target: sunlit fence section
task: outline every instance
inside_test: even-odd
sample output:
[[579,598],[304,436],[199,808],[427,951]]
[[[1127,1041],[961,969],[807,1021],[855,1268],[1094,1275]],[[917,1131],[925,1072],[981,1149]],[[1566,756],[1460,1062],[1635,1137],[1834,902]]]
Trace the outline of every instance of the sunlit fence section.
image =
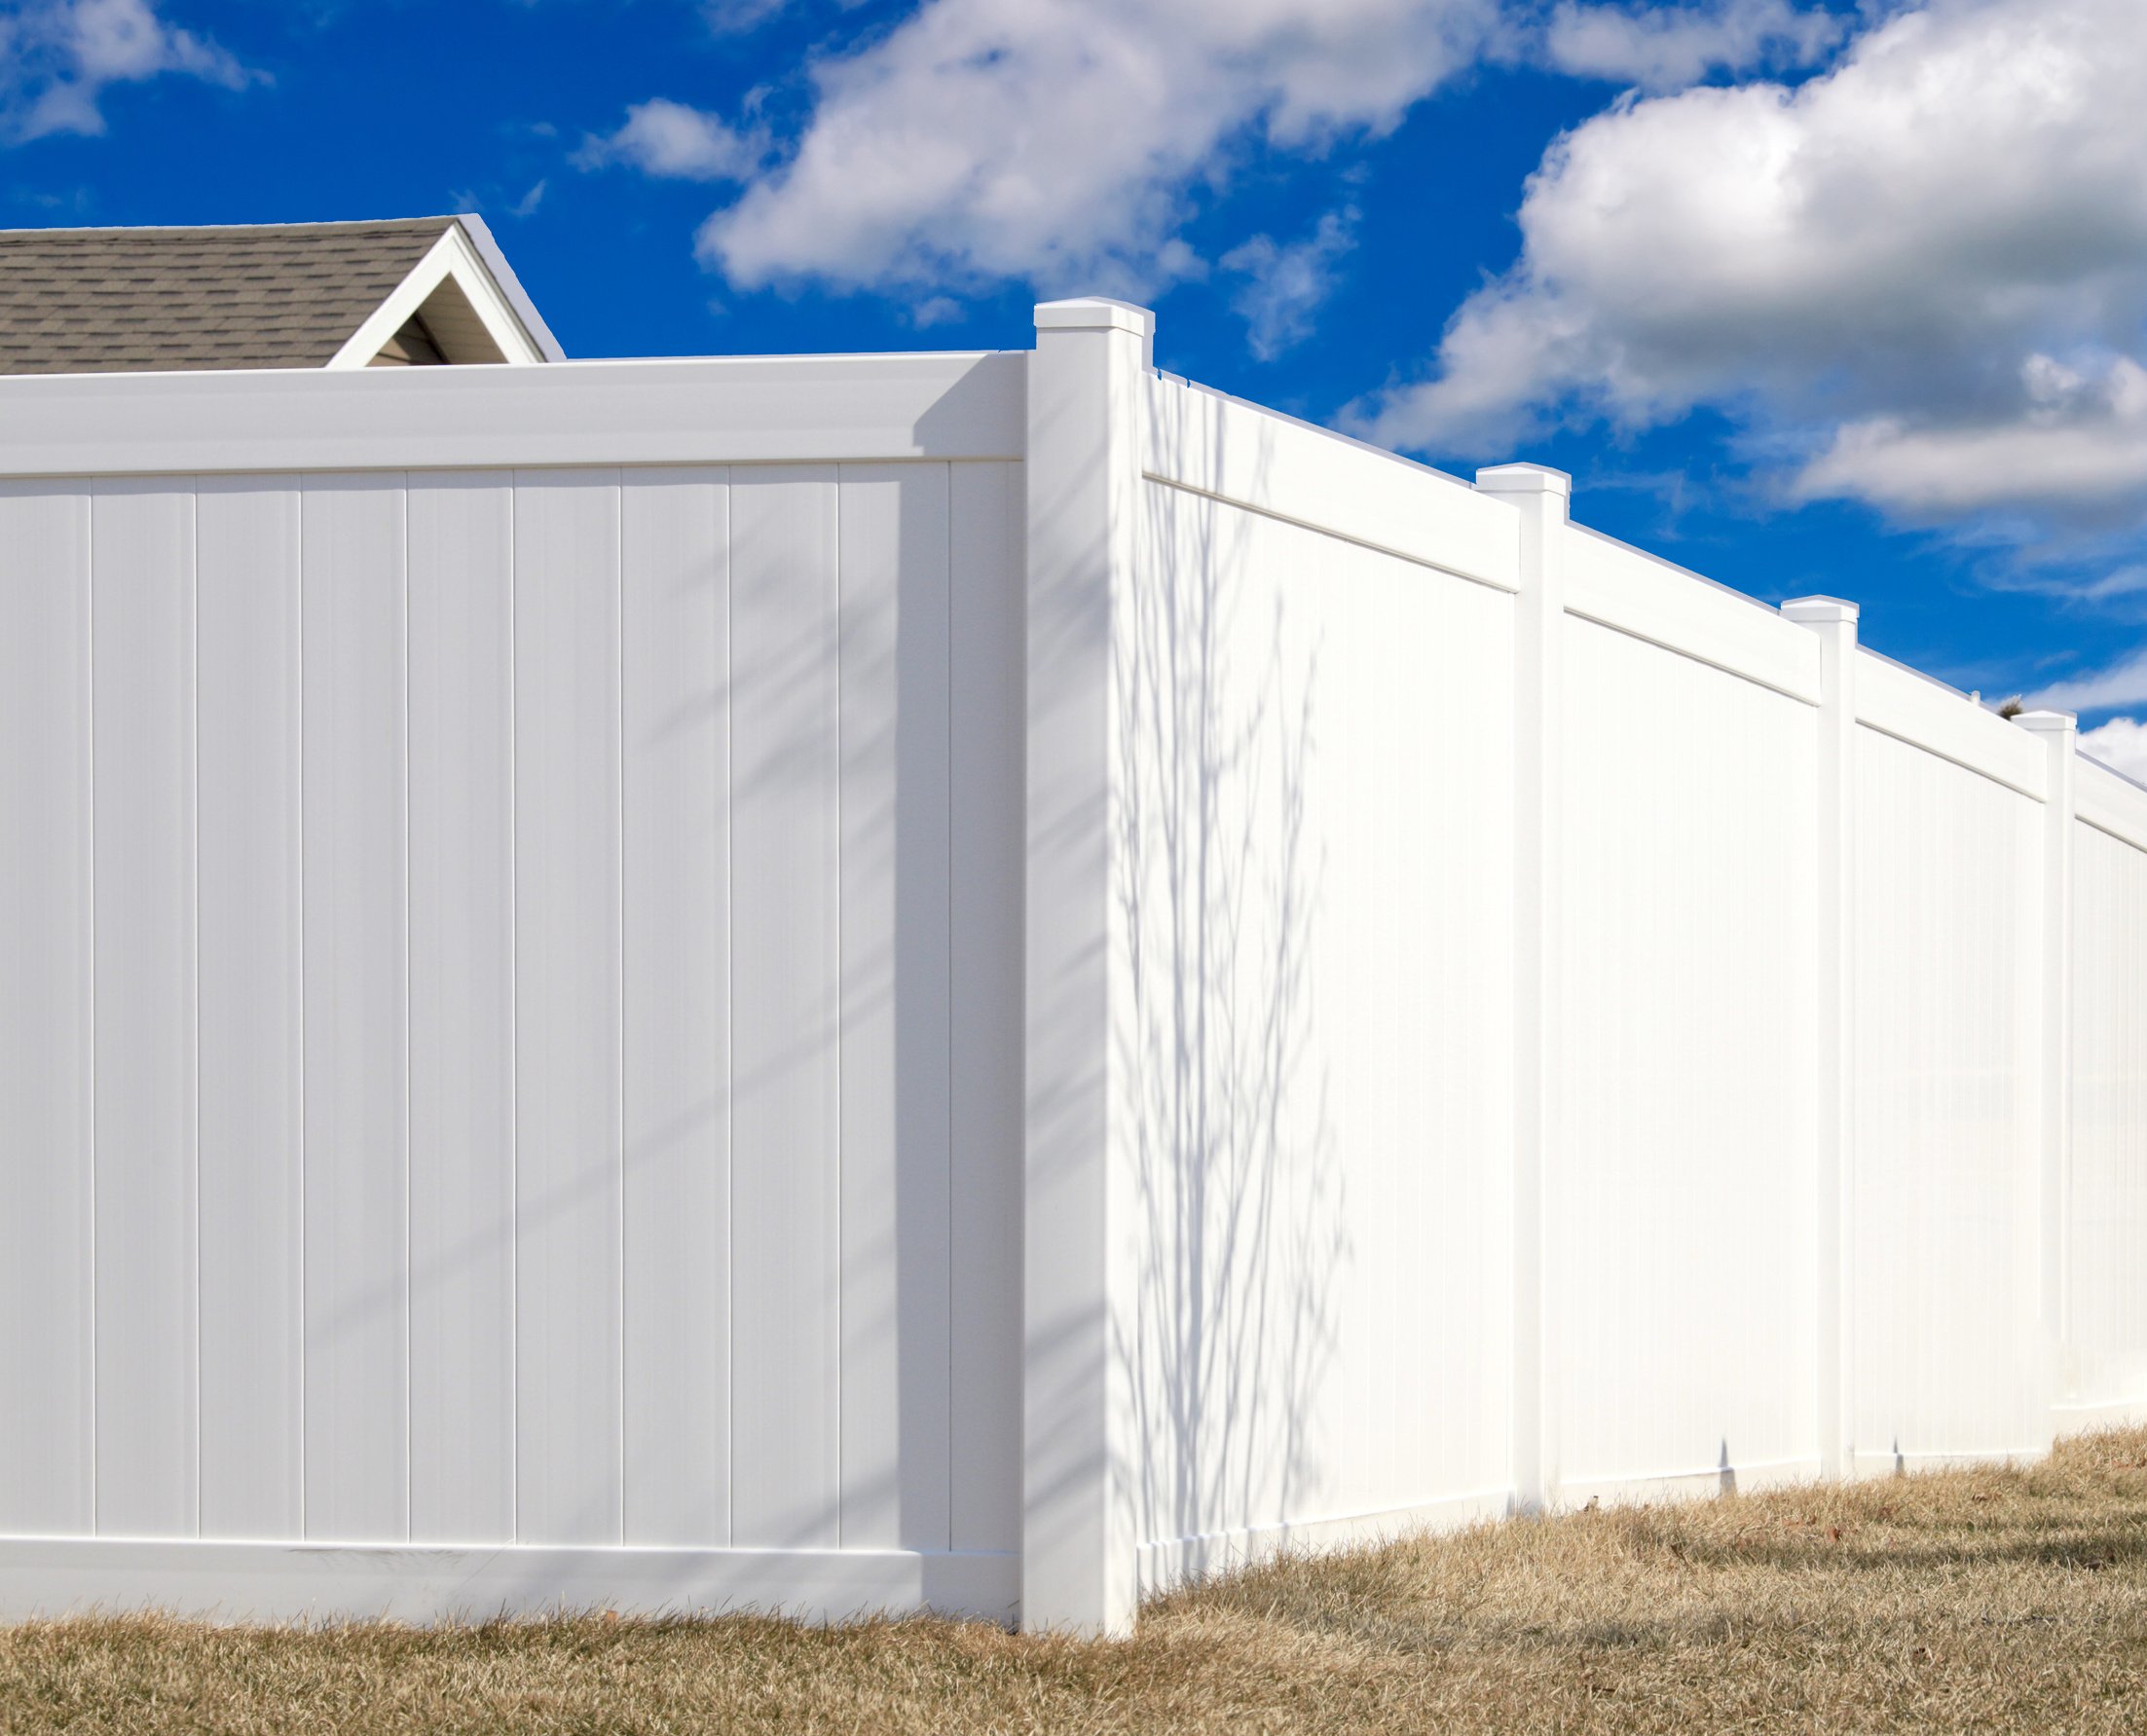
[[[1071,905],[1031,909],[1030,1178],[1089,1201],[1086,1266],[1030,1230],[1029,1345],[1082,1338],[1088,1435],[1064,1502],[1031,1470],[1025,1608],[1031,1617],[1122,1625],[1140,1593],[1184,1572],[1488,1511],[1721,1491],[2045,1452],[2055,1432],[2147,1405],[2147,1297],[2132,1251],[2147,1226],[2146,792],[2077,757],[2069,717],[2006,718],[1860,646],[1855,604],[1812,597],[1776,609],[1572,523],[1563,475],[1514,464],[1457,481],[1152,370],[1145,314],[1092,302],[1044,310],[1031,408],[1031,530],[1056,620],[1088,599],[1084,729],[1030,757],[1090,818],[1080,920],[1056,950],[1034,942]],[[1078,979],[1085,1038],[1056,1065],[1035,1022]],[[1036,1135],[1071,1092],[1091,1094],[1081,1140],[1061,1149]],[[1031,723],[1069,670],[1033,659]]]
[[2061,1369],[2060,1413],[2081,1427],[2132,1419],[2147,1387],[2147,795],[2113,772],[2085,758],[2077,766],[2072,905],[2071,1135],[2061,1202],[2064,1363]]
[[1120,1631],[1145,1592],[1267,1554],[1552,1506],[2043,1453],[2058,1430],[2140,1415],[2147,1385],[2147,792],[2078,756],[2068,717],[2003,718],[1862,647],[1854,604],[1807,597],[1775,609],[1572,523],[1566,477],[1515,463],[1462,481],[1157,372],[1145,311],[1093,299],[1042,306],[1032,352],[0,380],[0,1612],[153,1604],[224,1616],[754,1607],[831,1617],[916,1608]]

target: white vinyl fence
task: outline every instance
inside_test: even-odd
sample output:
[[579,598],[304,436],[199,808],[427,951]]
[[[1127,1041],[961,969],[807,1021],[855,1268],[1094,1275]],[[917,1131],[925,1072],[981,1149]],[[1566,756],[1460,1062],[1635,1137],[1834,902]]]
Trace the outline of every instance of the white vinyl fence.
[[0,1612],[149,1603],[223,1615],[758,1607],[825,1615],[911,1607],[1120,1631],[1142,1591],[1257,1555],[1516,1509],[2046,1451],[2055,1429],[2147,1413],[2147,794],[2075,754],[2069,719],[1998,717],[1859,647],[1854,607],[1814,598],[1775,610],[1569,523],[1562,476],[1512,464],[1466,484],[1154,372],[1144,312],[1091,301],[1043,307],[1034,353],[0,380]]
[[[200,414],[205,425],[131,461],[159,474],[11,482],[0,501],[0,1019],[1,1533],[47,1541],[0,1544],[10,1604],[137,1594],[226,1608],[754,1602],[842,1609],[924,1601],[1005,1617],[1018,1600],[1021,524],[1018,356],[908,362],[634,364],[429,375],[445,390],[397,395],[329,375],[253,375],[227,415],[231,378],[57,382],[46,389],[96,433]],[[639,429],[684,399],[695,421],[674,451],[633,447],[590,416],[614,399]],[[797,440],[715,420],[757,391],[830,421]],[[981,384],[986,401],[935,434],[914,426]],[[891,432],[862,421],[873,390],[901,389]],[[774,452],[798,462],[674,462]]]

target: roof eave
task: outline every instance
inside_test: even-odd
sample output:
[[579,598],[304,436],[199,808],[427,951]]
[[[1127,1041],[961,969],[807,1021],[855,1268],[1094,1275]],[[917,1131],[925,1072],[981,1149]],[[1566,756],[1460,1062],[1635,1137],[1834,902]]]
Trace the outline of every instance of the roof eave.
[[564,351],[529,297],[483,219],[474,213],[461,213],[455,218],[497,288],[543,358],[553,362],[567,359]]

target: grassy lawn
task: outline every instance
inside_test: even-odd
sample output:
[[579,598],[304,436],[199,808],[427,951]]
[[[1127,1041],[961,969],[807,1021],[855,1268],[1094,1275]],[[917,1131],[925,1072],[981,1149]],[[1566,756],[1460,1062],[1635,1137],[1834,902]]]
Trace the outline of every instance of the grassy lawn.
[[1515,1523],[1260,1570],[1151,1605],[1132,1642],[1096,1645],[921,1620],[817,1631],[765,1620],[645,1623],[603,1618],[456,1629],[215,1630],[147,1619],[81,1621],[0,1630],[0,1730],[306,1732],[1035,1731],[1223,1732],[1385,1730],[2147,1729],[2147,1430],[2086,1437],[2036,1468],[1951,1473]]

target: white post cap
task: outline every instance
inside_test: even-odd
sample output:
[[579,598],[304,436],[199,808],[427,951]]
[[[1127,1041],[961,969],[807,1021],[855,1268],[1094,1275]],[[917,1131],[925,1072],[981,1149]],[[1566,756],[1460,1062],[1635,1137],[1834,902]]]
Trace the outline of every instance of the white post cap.
[[1105,297],[1082,297],[1036,304],[1033,321],[1038,332],[1119,331],[1138,337],[1142,344],[1142,367],[1153,368],[1153,341],[1156,321],[1154,312],[1133,304]]
[[1155,327],[1155,313],[1130,303],[1100,297],[1082,297],[1036,304],[1033,322],[1039,330],[1080,330],[1112,329],[1128,331],[1143,337],[1152,337]]
[[1478,469],[1474,487],[1481,492],[1503,495],[1552,495],[1570,500],[1572,485],[1571,474],[1547,466],[1529,462],[1511,462]]
[[2039,733],[2061,733],[2078,729],[2076,714],[2053,710],[2036,710],[2017,714],[2012,720],[2023,728]]
[[1809,624],[1856,623],[1860,615],[1859,604],[1824,595],[1815,595],[1788,600],[1780,606],[1780,612],[1791,621]]

